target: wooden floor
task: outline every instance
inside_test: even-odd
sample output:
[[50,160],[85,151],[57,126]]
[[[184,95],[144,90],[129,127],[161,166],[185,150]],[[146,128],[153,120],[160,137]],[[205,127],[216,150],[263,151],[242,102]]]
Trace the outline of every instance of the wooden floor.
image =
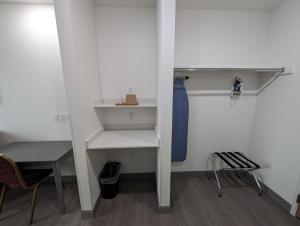
[[[56,198],[54,185],[48,184],[42,186],[39,193],[34,225],[47,226],[53,225],[60,226],[91,226],[96,225],[109,226],[209,226],[279,226],[300,225],[300,221],[291,216],[269,198],[266,196],[259,197],[253,188],[245,187],[232,187],[225,189],[223,198],[219,198],[215,192],[215,182],[213,179],[209,180],[204,177],[176,177],[172,179],[172,210],[170,214],[158,214],[156,210],[156,201],[155,182],[152,180],[130,180],[122,181],[119,195],[114,200],[101,200],[94,219],[82,220],[80,216],[78,193],[75,183],[66,184],[65,195],[67,214],[63,215],[59,214],[56,208]],[[9,192],[6,198],[3,210],[0,216],[0,226],[10,226],[26,225],[31,196],[30,193]]]

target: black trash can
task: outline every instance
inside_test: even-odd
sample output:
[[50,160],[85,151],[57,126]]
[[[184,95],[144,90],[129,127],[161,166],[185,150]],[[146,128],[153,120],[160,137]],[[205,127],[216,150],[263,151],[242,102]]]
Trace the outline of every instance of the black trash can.
[[105,199],[111,199],[115,197],[117,195],[118,191],[119,182],[119,178],[121,163],[119,162],[107,162],[104,166],[99,176],[99,181],[101,189],[102,197]]

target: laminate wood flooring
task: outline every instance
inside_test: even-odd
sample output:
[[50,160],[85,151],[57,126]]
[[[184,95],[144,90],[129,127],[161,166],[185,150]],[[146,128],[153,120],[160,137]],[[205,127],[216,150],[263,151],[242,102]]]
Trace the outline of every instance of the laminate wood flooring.
[[[56,206],[56,199],[55,188],[53,184],[43,184],[38,194],[38,200],[34,220],[34,226],[117,226],[293,226],[300,225],[300,222],[289,214],[266,195],[258,196],[257,192],[251,187],[244,187],[245,183],[234,178],[228,178],[222,199],[215,192],[216,186],[214,178],[209,180],[205,177],[199,177],[192,176],[188,177],[172,177],[171,200],[172,208],[170,213],[160,215],[157,211],[157,199],[155,181],[150,179],[140,180],[122,180],[120,184],[120,191],[117,197],[111,200],[100,200],[99,205],[97,209],[95,218],[91,219],[81,219],[80,208],[77,186],[76,183],[66,183],[65,198],[67,213],[64,215],[60,215]],[[31,192],[15,191],[8,191],[0,218],[0,226],[10,226],[27,225],[31,196]]]

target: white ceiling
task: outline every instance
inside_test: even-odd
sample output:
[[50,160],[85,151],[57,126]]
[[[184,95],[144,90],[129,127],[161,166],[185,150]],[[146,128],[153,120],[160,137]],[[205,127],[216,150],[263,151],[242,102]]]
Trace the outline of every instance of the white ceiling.
[[[286,0],[177,0],[177,8],[188,9],[204,9],[237,10],[270,10],[274,8]],[[95,4],[101,6],[108,6],[129,7],[149,7],[154,8],[157,0],[94,0]],[[26,3],[47,4],[52,4],[54,0],[0,0],[0,3]]]

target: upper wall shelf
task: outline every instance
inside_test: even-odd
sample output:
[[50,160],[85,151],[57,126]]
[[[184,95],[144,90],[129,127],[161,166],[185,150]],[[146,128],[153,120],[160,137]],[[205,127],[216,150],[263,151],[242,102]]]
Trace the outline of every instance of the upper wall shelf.
[[231,66],[227,66],[221,65],[223,66],[211,65],[186,65],[182,66],[176,66],[174,70],[176,72],[184,72],[205,71],[234,71],[247,72],[268,73],[290,74],[294,72],[294,67],[274,66],[235,66],[229,65]]
[[156,108],[157,106],[155,99],[138,99],[139,104],[137,105],[117,105],[115,104],[119,101],[116,99],[98,99],[94,101],[94,107],[97,108]]
[[[175,75],[173,76],[176,78],[184,78],[188,77],[199,76],[198,72],[232,72],[236,73],[238,72],[245,73],[249,72],[249,76],[255,76],[255,73],[259,78],[259,87],[255,90],[246,90],[241,94],[246,95],[258,95],[274,81],[279,77],[285,75],[293,74],[295,71],[295,67],[275,66],[231,66],[201,65],[190,65],[186,66],[178,66],[174,68]],[[193,90],[188,92],[189,95],[229,95],[231,92],[231,90]]]

